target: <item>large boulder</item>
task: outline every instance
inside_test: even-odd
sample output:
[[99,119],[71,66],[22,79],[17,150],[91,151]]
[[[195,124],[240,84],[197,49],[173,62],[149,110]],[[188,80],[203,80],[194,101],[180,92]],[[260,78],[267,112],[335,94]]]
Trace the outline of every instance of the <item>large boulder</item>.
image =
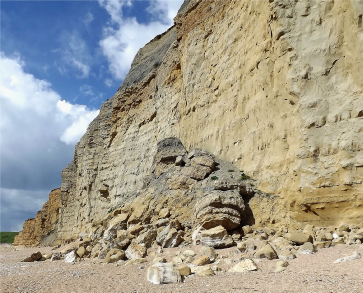
[[171,167],[175,165],[176,158],[180,156],[184,156],[187,152],[182,143],[178,138],[167,138],[157,143],[157,152],[154,159],[153,165],[154,173],[158,177],[167,171]]
[[291,241],[297,244],[297,245],[301,245],[307,242],[313,242],[313,239],[311,235],[306,233],[300,232],[294,232],[286,234],[286,237]]
[[132,242],[129,246],[125,252],[127,258],[131,260],[132,259],[144,258],[147,254],[147,250],[146,247],[136,243],[137,242]]
[[151,247],[152,242],[156,239],[157,234],[157,230],[155,229],[150,229],[148,230],[142,234],[138,236],[135,240],[136,243],[144,246],[147,248]]
[[155,284],[163,284],[176,283],[180,283],[181,281],[181,275],[178,269],[174,268],[171,264],[167,263],[163,263],[157,262],[148,268],[147,273],[147,280],[152,283]]
[[278,258],[278,257],[275,251],[271,246],[269,243],[262,248],[257,251],[256,252],[254,256],[257,258],[266,258],[270,260]]
[[127,228],[127,224],[129,216],[127,213],[123,213],[118,215],[108,223],[107,229],[105,231],[103,235],[103,239],[106,241],[110,241],[115,238],[117,237],[117,231],[119,230],[123,230]]
[[242,197],[237,190],[230,190],[224,191],[218,190],[214,190],[200,197],[199,196],[194,212],[194,216],[196,223],[206,229],[213,228],[217,226],[223,226],[225,229],[230,230],[235,229],[240,224],[241,220],[241,215],[245,209],[244,201]]
[[31,256],[26,258],[23,260],[21,261],[24,262],[33,262],[38,260],[42,258],[42,256],[41,252],[38,252],[31,254]]
[[208,230],[204,230],[200,232],[200,240],[202,244],[210,247],[219,248],[225,248],[233,245],[234,243],[232,239],[225,228],[222,226],[218,226],[216,227]]
[[183,240],[182,235],[183,237],[184,233],[183,231],[178,231],[174,228],[172,228],[168,233],[164,239],[164,240],[161,246],[164,248],[170,248],[178,246]]

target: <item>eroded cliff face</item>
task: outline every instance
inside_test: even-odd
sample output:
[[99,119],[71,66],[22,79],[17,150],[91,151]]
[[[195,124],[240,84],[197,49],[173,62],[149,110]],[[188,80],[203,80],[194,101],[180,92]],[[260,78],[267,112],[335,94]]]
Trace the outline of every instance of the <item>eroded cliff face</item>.
[[187,150],[200,148],[233,165],[255,179],[255,188],[272,196],[254,197],[247,203],[252,210],[256,225],[311,223],[318,226],[336,225],[342,222],[359,223],[363,221],[363,68],[363,29],[362,25],[363,1],[307,1],[246,1],[185,1],[175,20],[175,26],[153,40],[138,52],[128,75],[115,95],[102,106],[99,116],[91,123],[86,133],[76,147],[74,160],[62,172],[61,203],[58,227],[58,242],[77,237],[81,232],[89,233],[93,222],[102,220],[111,208],[125,206],[139,197],[146,177],[151,173],[158,142],[169,137],[179,137]]
[[56,239],[57,231],[59,210],[60,204],[60,199],[61,191],[59,187],[58,189],[52,190],[49,195],[49,199],[43,206],[34,219],[29,219],[25,222],[23,226],[23,230],[15,237],[13,245],[18,245],[35,246],[40,244],[45,245],[53,244]]

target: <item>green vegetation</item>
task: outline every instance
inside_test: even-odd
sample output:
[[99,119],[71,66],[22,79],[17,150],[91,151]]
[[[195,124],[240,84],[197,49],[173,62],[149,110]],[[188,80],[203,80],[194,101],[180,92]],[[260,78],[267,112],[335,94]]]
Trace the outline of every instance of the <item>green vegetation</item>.
[[215,181],[213,180],[218,180],[218,177],[217,176],[213,176],[212,175],[211,180]]
[[20,232],[0,232],[0,243],[13,243],[14,241],[14,237]]
[[230,169],[229,168],[228,172],[234,172],[234,170]]
[[244,171],[241,171],[241,178],[239,179],[243,180],[247,180],[251,179],[251,177],[245,174]]

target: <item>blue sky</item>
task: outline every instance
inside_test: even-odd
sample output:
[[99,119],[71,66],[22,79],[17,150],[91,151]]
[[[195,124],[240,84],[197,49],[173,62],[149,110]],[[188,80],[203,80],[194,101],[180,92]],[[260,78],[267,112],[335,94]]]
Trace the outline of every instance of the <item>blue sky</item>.
[[89,123],[95,118],[102,103],[114,94],[124,78],[137,51],[155,36],[161,33],[170,27],[183,0],[128,1],[100,0],[98,1],[1,1],[0,83],[1,177],[1,231],[19,231],[26,219],[33,217],[47,199],[50,190],[59,187],[61,183],[61,171],[72,159],[75,145],[86,130]]

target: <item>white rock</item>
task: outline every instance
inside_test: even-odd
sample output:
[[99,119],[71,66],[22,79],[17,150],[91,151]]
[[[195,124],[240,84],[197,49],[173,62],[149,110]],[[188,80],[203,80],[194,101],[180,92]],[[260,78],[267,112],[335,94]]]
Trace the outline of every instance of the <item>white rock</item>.
[[360,253],[355,252],[345,257],[338,259],[335,261],[334,262],[334,263],[338,263],[343,262],[355,260],[360,258],[361,257]]
[[172,264],[166,263],[157,263],[148,268],[147,273],[147,280],[150,282],[154,284],[163,284],[176,283],[180,283],[181,281],[181,276],[178,270],[173,267]]
[[228,271],[231,272],[240,272],[251,271],[255,271],[258,269],[256,265],[253,260],[247,259],[244,260],[240,262]]
[[65,262],[68,263],[74,263],[76,258],[76,255],[74,251],[72,251],[68,253],[65,258]]

